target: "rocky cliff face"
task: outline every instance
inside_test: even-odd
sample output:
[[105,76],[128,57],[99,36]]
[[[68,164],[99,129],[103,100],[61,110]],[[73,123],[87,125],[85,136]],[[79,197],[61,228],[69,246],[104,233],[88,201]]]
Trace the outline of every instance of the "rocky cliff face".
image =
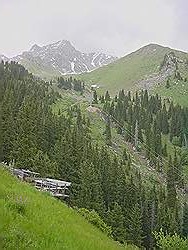
[[[18,56],[11,59],[22,64],[28,68],[33,68],[37,71],[48,71],[63,75],[70,74],[78,74],[91,71],[97,68],[108,64],[112,62],[118,58],[112,56],[101,53],[83,53],[75,49],[69,41],[63,40],[55,43],[44,46],[41,47],[35,44],[28,52],[25,52]],[[37,72],[32,72],[35,73]]]

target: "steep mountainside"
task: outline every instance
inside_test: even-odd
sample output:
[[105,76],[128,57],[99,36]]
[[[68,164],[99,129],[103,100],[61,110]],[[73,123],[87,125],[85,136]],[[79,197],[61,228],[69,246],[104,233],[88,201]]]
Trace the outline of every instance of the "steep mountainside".
[[84,80],[90,83],[97,83],[100,87],[102,91],[109,90],[112,94],[117,93],[119,89],[134,89],[142,87],[148,88],[156,84],[161,83],[169,76],[173,74],[177,68],[182,72],[186,74],[186,62],[188,57],[187,53],[175,50],[155,44],[150,44],[108,65],[89,73],[84,74],[80,76]]
[[[30,74],[18,63],[5,64],[1,62],[0,70],[0,162],[14,162],[16,168],[26,168],[39,173],[41,176],[62,179],[72,183],[68,202],[71,207],[85,208],[96,211],[108,226],[111,226],[113,239],[122,243],[132,243],[142,248],[155,249],[155,241],[153,232],[160,232],[160,229],[170,234],[176,232],[182,236],[187,236],[187,209],[183,204],[186,200],[187,188],[187,166],[188,110],[172,103],[164,101],[158,96],[149,96],[147,91],[142,91],[138,94],[133,95],[120,91],[118,97],[112,98],[107,94],[99,99],[95,92],[93,100],[89,100],[91,93],[82,86],[81,90],[71,88],[67,90],[61,89],[59,93],[54,92],[57,86],[40,80]],[[99,238],[92,232],[96,242],[85,235],[86,230],[88,235],[90,230],[74,217],[74,209],[71,215],[55,203],[47,202],[47,196],[33,196],[21,185],[19,190],[0,173],[0,245],[1,249],[48,249],[64,249],[114,249],[108,245],[100,243]],[[61,84],[66,85],[71,81],[61,79]],[[74,81],[73,85],[79,85],[80,81]],[[67,99],[60,95],[64,91]],[[92,216],[90,221],[96,224]],[[69,100],[71,96],[76,100]],[[73,97],[73,90],[76,92]],[[73,221],[72,226],[69,220]]]
[[9,59],[20,63],[24,66],[31,72],[39,76],[43,77],[47,77],[60,75],[73,74],[79,74],[85,72],[89,72],[95,69],[108,64],[112,62],[118,58],[112,56],[101,53],[83,53],[75,49],[69,41],[63,40],[52,44],[46,45],[41,47],[35,44],[30,50],[10,59]]
[[107,250],[130,249],[136,249],[136,247],[124,247],[109,238],[95,227],[90,224],[73,210],[69,208],[63,203],[56,200],[46,193],[40,193],[33,188],[25,184],[18,181],[7,173],[0,164],[0,219],[1,223],[0,232],[0,249],[52,249],[91,250],[98,250],[102,249]]

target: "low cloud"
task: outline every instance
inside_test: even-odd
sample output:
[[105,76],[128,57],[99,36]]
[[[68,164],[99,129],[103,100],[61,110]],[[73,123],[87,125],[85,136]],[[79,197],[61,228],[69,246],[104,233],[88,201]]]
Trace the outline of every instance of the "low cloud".
[[34,43],[41,45],[47,44],[58,40],[65,39],[70,40],[75,47],[83,51],[94,51],[99,50],[116,55],[122,56],[142,46],[151,42],[187,51],[187,40],[188,36],[187,27],[188,19],[186,11],[188,8],[186,0],[145,0],[141,1],[137,0],[71,0],[67,1],[61,0],[13,0],[0,0],[0,28],[1,32],[0,45],[0,53],[10,56],[16,55],[24,50],[28,50]]

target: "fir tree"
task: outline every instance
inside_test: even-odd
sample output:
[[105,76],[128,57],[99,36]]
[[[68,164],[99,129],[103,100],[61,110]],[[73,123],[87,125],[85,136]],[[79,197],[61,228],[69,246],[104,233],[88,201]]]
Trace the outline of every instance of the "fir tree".
[[127,229],[127,239],[129,242],[134,244],[140,247],[142,243],[142,234],[143,236],[142,227],[142,215],[141,210],[138,204],[135,204],[129,212],[128,217],[128,224],[129,222]]
[[96,90],[94,90],[93,95],[93,103],[96,104],[98,103],[98,99],[97,95]]
[[183,216],[182,231],[182,236],[186,237],[187,239],[188,237],[188,207],[187,203],[185,203],[183,209]]
[[111,131],[111,124],[110,119],[111,118],[107,117],[106,127],[105,132],[106,142],[108,146],[109,144],[109,147],[112,143],[111,138],[112,140]]

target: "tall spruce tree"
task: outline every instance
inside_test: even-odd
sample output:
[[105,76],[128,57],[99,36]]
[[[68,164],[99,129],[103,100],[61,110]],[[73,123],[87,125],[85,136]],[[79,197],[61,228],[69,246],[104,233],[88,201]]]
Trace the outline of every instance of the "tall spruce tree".
[[110,117],[107,117],[106,127],[105,132],[106,141],[107,145],[111,146],[112,143],[111,138],[112,140],[111,129],[111,124]]

